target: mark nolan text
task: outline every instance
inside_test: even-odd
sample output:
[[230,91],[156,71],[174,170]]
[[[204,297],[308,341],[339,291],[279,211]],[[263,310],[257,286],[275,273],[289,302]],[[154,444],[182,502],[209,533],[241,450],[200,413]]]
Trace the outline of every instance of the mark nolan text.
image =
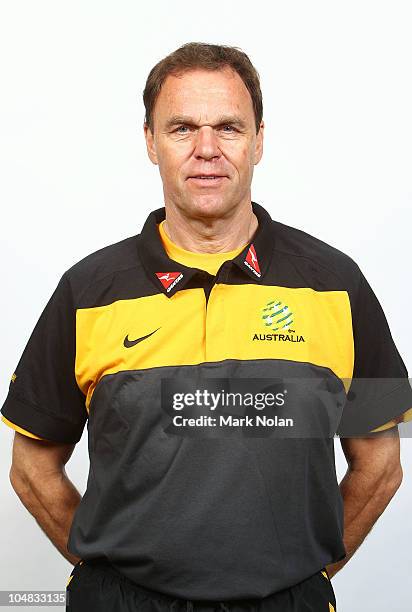
[[257,415],[253,417],[248,416],[242,417],[236,417],[220,415],[219,419],[209,416],[201,416],[194,418],[189,418],[178,415],[172,418],[174,426],[183,427],[214,427],[218,426],[241,427],[255,426],[278,427],[291,427],[295,424],[292,418],[281,418],[276,415],[273,417],[269,417],[262,415]]

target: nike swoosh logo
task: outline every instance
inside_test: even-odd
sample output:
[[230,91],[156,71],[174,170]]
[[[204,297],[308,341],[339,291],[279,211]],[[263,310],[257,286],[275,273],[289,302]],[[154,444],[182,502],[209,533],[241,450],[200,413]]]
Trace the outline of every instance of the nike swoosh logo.
[[146,339],[155,333],[159,328],[152,332],[142,337],[138,338],[134,340],[129,340],[128,335],[124,338],[124,342],[123,343],[126,348],[129,348],[133,346]]

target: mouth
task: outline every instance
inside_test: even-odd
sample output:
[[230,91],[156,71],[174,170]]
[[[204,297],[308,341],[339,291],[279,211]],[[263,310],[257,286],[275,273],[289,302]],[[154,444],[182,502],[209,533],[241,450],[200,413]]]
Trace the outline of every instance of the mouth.
[[212,174],[208,175],[195,175],[188,177],[188,180],[198,185],[215,185],[220,184],[228,177],[223,175],[215,175]]

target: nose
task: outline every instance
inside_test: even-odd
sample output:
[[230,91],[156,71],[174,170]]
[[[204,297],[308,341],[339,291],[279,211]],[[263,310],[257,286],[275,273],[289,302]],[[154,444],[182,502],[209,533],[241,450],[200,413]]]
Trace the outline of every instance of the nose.
[[201,126],[196,135],[195,148],[194,152],[194,156],[199,159],[205,159],[209,160],[221,156],[221,152],[218,146],[218,140],[214,131],[212,127],[208,126]]

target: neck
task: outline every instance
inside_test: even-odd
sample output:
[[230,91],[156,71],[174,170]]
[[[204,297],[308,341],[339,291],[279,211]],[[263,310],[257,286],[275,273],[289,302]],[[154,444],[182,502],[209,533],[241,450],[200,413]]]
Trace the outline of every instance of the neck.
[[252,209],[251,202],[246,206],[229,211],[224,217],[203,218],[187,216],[175,207],[166,206],[166,217],[163,226],[166,233],[170,240],[180,247],[191,252],[206,253],[215,253],[232,251],[248,243],[256,232],[258,225],[258,221]]

